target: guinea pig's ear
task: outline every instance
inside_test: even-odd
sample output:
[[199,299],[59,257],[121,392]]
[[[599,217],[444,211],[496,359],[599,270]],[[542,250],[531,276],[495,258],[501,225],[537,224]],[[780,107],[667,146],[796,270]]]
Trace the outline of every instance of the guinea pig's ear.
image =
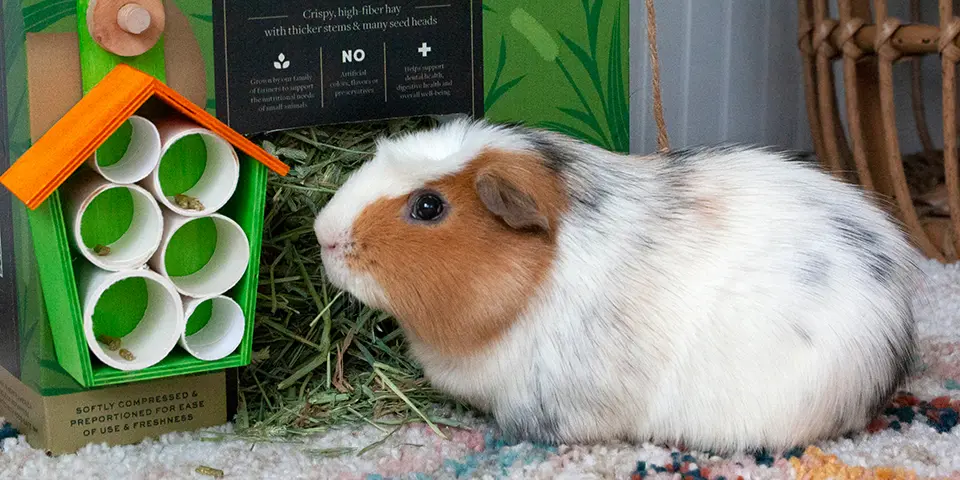
[[512,228],[520,230],[539,230],[548,231],[552,228],[551,211],[555,209],[555,205],[551,205],[553,199],[544,197],[555,197],[555,195],[544,194],[548,188],[537,187],[529,189],[522,188],[518,185],[529,185],[534,179],[521,177],[529,177],[523,173],[503,169],[485,168],[478,172],[475,181],[475,187],[480,200],[490,212],[501,219]]

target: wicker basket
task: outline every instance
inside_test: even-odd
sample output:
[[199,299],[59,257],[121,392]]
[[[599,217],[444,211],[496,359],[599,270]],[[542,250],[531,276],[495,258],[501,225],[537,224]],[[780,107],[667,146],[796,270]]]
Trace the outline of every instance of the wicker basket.
[[[799,0],[799,47],[803,64],[807,111],[814,147],[824,166],[837,175],[891,200],[888,205],[909,232],[914,243],[929,257],[945,262],[957,262],[960,246],[960,200],[960,176],[957,147],[957,64],[960,59],[960,18],[956,17],[954,0],[939,0],[939,24],[918,23],[920,0],[911,0],[912,21],[888,16],[888,0],[835,0],[838,18],[831,18],[828,0]],[[920,59],[926,55],[939,55],[942,66],[942,115],[944,143],[942,157],[936,159],[945,179],[945,188],[938,191],[944,205],[941,218],[925,218],[918,212],[916,195],[911,195],[898,138],[893,75],[895,62],[912,61],[913,75],[912,98],[918,135],[926,153],[933,150],[922,109],[923,102],[920,76]],[[846,130],[840,120],[840,110],[832,62],[842,62],[844,93],[842,101],[846,114]]]

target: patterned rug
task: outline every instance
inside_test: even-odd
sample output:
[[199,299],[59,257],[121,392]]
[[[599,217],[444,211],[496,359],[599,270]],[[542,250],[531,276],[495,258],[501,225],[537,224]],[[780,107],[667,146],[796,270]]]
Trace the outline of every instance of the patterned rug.
[[[701,479],[729,480],[754,479],[872,479],[943,478],[960,479],[960,315],[960,265],[944,266],[932,261],[923,263],[928,282],[915,304],[921,343],[918,372],[866,433],[780,453],[759,452],[731,457],[718,457],[706,452],[687,451],[656,445],[578,445],[557,447],[510,441],[482,419],[469,416],[461,419],[465,428],[442,428],[445,440],[424,425],[409,425],[390,435],[377,427],[343,428],[288,443],[256,443],[230,438],[231,425],[200,432],[173,434],[127,447],[88,446],[74,455],[51,457],[26,445],[11,428],[0,428],[0,437],[7,436],[0,457],[0,478],[71,479],[198,479],[219,477],[233,479],[304,479],[423,480],[465,478],[500,479],[526,478]],[[228,439],[210,440],[216,433]]]

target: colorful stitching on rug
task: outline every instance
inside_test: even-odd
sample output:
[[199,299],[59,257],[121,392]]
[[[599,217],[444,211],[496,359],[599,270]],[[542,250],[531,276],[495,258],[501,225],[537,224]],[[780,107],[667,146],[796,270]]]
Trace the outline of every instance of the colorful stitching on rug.
[[[810,480],[824,480],[828,479],[839,480],[853,479],[864,480],[917,480],[917,474],[909,469],[883,467],[869,468],[846,465],[834,455],[829,455],[812,446],[805,451],[794,449],[783,456],[781,460],[775,461],[769,456],[757,455],[758,460],[757,467],[792,467],[797,479]],[[711,475],[711,468],[700,465],[695,457],[688,454],[682,455],[677,451],[671,454],[673,462],[664,466],[656,465],[649,465],[645,462],[639,462],[636,471],[630,476],[631,480],[639,480],[648,479],[659,474],[668,474],[675,479],[679,473],[679,480],[745,480],[753,469],[747,465],[739,464],[744,468],[734,477],[729,478],[723,475]]]
[[[471,478],[471,474],[479,470],[488,471],[497,471],[504,476],[509,475],[509,469],[519,461],[526,465],[545,461],[559,451],[556,446],[533,444],[524,444],[495,437],[491,431],[484,436],[485,443],[483,451],[469,455],[459,461],[448,459],[444,461],[444,467],[447,472],[451,473],[457,478]],[[523,445],[528,448],[514,448]]]
[[8,438],[16,438],[19,434],[18,430],[14,428],[8,423],[4,423],[0,428],[0,440]]
[[[916,473],[909,469],[889,467],[868,468],[846,465],[834,455],[828,455],[814,445],[805,449],[797,447],[781,455],[774,455],[766,451],[755,452],[750,456],[755,466],[742,462],[733,463],[748,472],[754,467],[784,467],[786,461],[792,467],[798,479],[811,480],[828,479],[884,479],[888,480],[917,479]],[[957,426],[960,415],[960,400],[944,396],[925,401],[908,392],[899,392],[884,412],[869,425],[867,431],[872,434],[887,429],[900,432],[904,424],[910,424],[920,420],[940,433],[948,433]],[[680,480],[744,480],[743,472],[731,478],[711,469],[710,465],[718,462],[699,459],[693,455],[674,450],[671,454],[671,463],[660,465],[640,461],[631,476],[631,480],[642,480],[668,474],[674,479],[678,473]],[[733,461],[725,458],[724,462]]]
[[924,419],[926,424],[934,428],[941,433],[949,432],[957,425],[960,418],[960,400],[954,400],[946,396],[937,397],[928,402],[920,400],[915,396],[909,393],[899,393],[892,401],[890,406],[885,410],[883,415],[875,419],[867,428],[868,432],[872,433],[885,429],[900,430],[903,423],[911,423],[915,421],[918,415]]
[[848,465],[841,461],[834,455],[828,455],[816,447],[811,446],[804,453],[802,457],[789,459],[796,473],[796,478],[806,480],[824,480],[828,479],[837,480],[914,480],[919,478],[914,471],[900,467],[884,467],[870,468]]

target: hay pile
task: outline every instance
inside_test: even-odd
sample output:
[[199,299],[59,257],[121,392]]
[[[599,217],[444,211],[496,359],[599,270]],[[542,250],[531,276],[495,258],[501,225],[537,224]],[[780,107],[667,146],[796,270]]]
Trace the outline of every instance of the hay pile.
[[352,422],[374,423],[386,432],[409,421],[427,421],[434,429],[445,420],[435,417],[437,403],[461,409],[429,387],[422,378],[420,369],[406,357],[401,331],[390,316],[366,308],[352,298],[329,285],[324,278],[319,249],[312,227],[315,216],[350,172],[371,157],[377,137],[430,127],[436,122],[426,117],[362,124],[269,133],[252,139],[292,166],[288,177],[271,175],[268,188],[258,304],[255,329],[253,363],[240,371],[240,408],[236,424],[240,436],[270,438],[315,433],[334,425]]

